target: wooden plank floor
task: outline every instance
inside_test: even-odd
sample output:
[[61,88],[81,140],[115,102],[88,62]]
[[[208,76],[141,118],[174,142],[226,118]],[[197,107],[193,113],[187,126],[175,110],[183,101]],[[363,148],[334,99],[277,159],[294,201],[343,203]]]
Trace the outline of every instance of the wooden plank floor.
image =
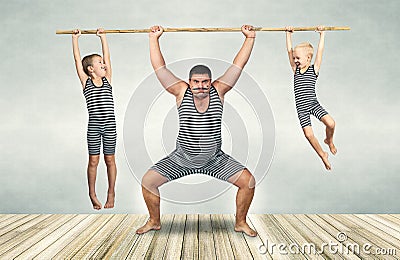
[[259,232],[257,237],[249,237],[234,231],[234,215],[211,215],[207,214],[191,215],[162,215],[162,230],[152,231],[142,235],[135,234],[135,230],[146,222],[147,215],[109,214],[79,214],[73,215],[45,214],[0,214],[0,259],[400,259],[400,215],[391,214],[271,214],[249,215],[248,223]]

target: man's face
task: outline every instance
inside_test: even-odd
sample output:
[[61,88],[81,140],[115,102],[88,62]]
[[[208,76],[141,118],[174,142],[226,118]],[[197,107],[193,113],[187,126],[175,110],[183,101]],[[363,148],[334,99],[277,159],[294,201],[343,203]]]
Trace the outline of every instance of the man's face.
[[211,80],[208,74],[193,74],[190,80],[189,81],[189,85],[194,97],[202,99],[203,98],[207,97],[209,94],[211,84]]

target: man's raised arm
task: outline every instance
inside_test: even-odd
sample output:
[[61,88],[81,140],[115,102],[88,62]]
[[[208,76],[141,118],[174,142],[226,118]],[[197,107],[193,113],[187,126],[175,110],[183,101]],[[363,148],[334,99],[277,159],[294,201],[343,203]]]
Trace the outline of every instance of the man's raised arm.
[[217,89],[221,97],[232,88],[236,83],[239,78],[244,67],[247,63],[251,54],[255,41],[256,33],[253,29],[253,26],[249,25],[243,25],[241,28],[243,33],[246,37],[244,42],[241,48],[235,57],[233,63],[222,76],[217,79],[213,84]]
[[152,66],[155,72],[158,79],[164,88],[170,93],[177,97],[180,96],[187,86],[187,83],[176,77],[166,66],[165,61],[161,52],[159,42],[159,38],[163,33],[163,28],[160,26],[152,26],[149,33],[149,37],[150,57]]

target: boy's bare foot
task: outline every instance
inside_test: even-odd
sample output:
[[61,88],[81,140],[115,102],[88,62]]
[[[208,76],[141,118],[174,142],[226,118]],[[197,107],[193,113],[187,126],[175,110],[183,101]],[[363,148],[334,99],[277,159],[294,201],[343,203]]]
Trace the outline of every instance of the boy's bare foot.
[[113,208],[114,206],[115,194],[114,192],[112,193],[108,193],[107,200],[104,206],[104,208]]
[[329,161],[328,160],[328,153],[326,152],[324,152],[324,154],[321,158],[327,170],[331,170],[331,166]]
[[337,150],[334,144],[332,143],[334,142],[329,142],[326,138],[324,141],[329,147],[332,154],[335,155],[337,152]]
[[92,195],[89,195],[90,199],[94,209],[96,210],[100,210],[102,207],[102,206],[98,199],[97,198],[96,194]]
[[160,222],[155,222],[151,220],[148,220],[145,225],[144,225],[140,228],[136,230],[136,234],[143,234],[151,230],[160,230],[161,228]]
[[257,236],[257,232],[255,230],[251,229],[249,225],[245,222],[242,224],[235,224],[234,230],[237,232],[242,232],[249,236],[253,237]]

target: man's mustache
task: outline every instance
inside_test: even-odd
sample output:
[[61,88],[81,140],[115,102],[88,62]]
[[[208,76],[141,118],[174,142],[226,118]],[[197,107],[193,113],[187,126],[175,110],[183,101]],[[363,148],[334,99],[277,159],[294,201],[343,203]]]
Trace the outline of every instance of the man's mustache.
[[208,88],[206,87],[196,87],[198,88],[193,88],[193,90],[208,90]]

